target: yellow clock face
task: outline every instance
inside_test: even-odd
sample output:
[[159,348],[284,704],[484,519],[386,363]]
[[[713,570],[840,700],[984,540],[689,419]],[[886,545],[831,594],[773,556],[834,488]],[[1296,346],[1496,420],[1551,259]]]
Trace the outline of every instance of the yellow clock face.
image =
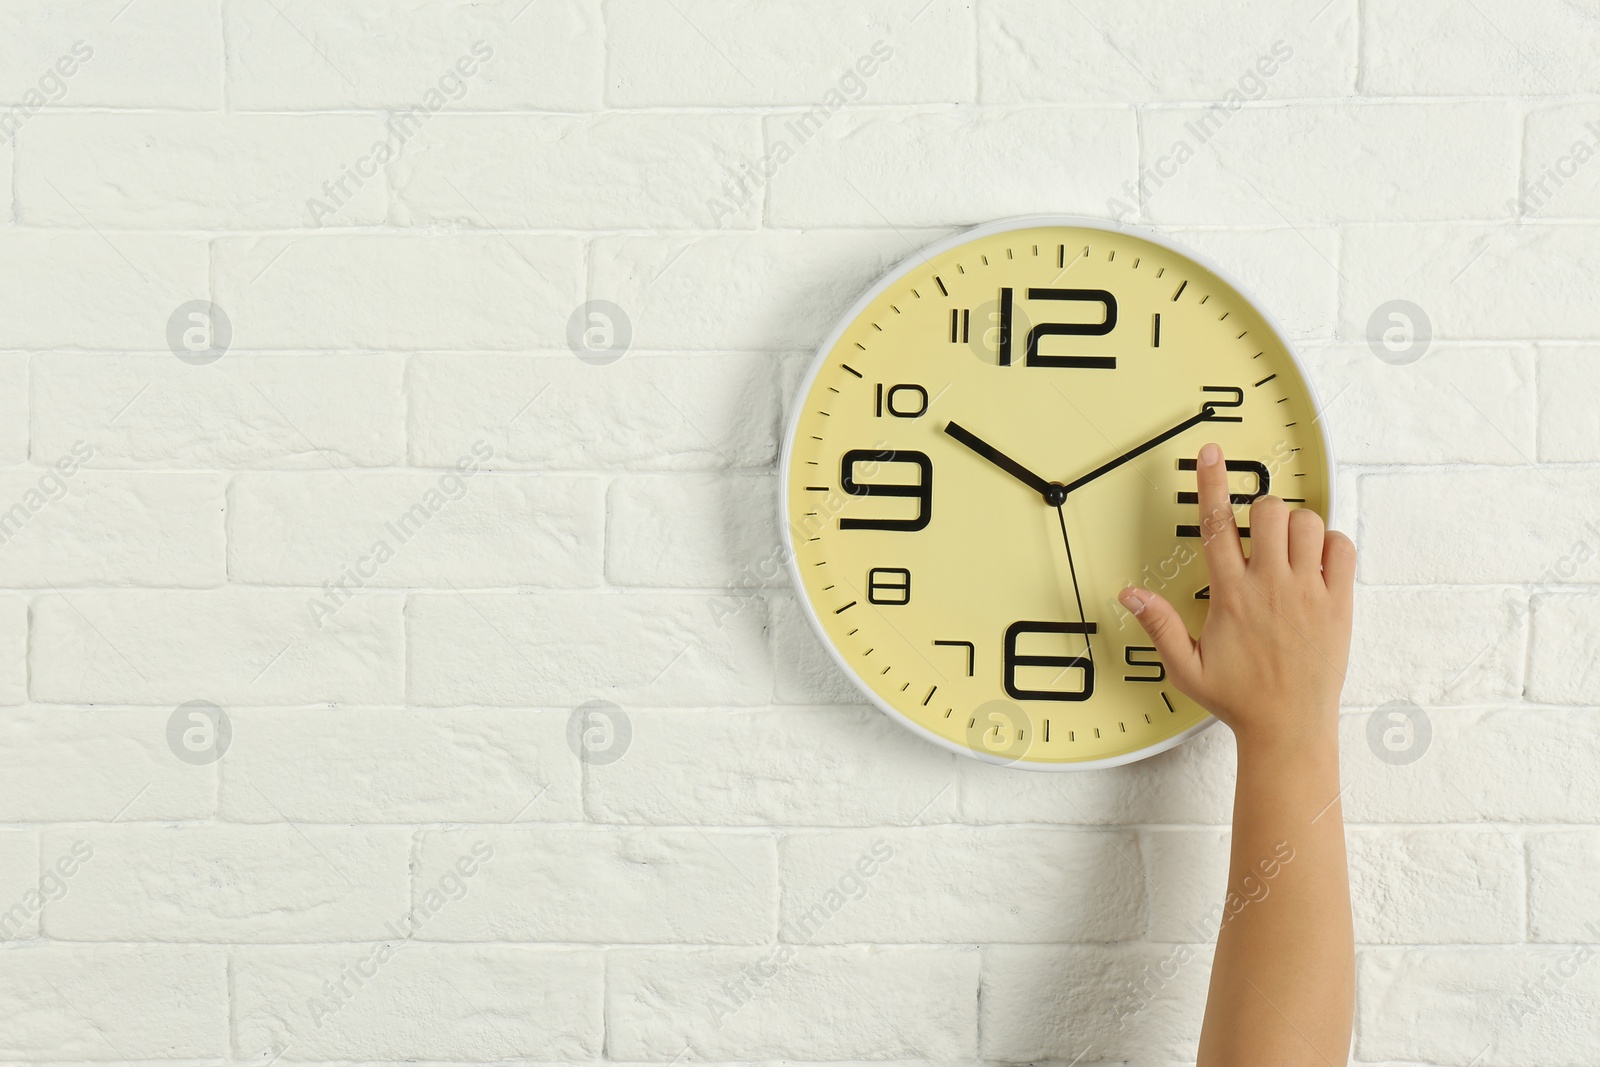
[[874,703],[937,742],[980,759],[1038,769],[1112,766],[1167,749],[1212,722],[1206,712],[1176,690],[1140,627],[1115,598],[1130,583],[1162,592],[1197,634],[1207,611],[1208,581],[1198,530],[1194,457],[1208,439],[1222,444],[1248,552],[1248,501],[1267,492],[1328,517],[1330,458],[1317,404],[1291,348],[1266,315],[1220,274],[1153,236],[1079,220],[1035,219],[987,226],[925,250],[873,289],[824,344],[798,397],[784,453],[784,519],[794,577],[822,638]]

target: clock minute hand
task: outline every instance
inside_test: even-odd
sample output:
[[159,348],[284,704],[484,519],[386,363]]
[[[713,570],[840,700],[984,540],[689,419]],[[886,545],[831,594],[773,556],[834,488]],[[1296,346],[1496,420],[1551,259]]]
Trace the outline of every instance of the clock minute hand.
[[1207,406],[1198,414],[1183,421],[1106,463],[1085,475],[1067,484],[1065,488],[1069,494],[1101,476],[1146,452],[1197,424],[1210,419],[1214,416],[1213,410]]
[[944,432],[977,454],[1011,475],[1042,496],[1052,507],[1057,503],[1053,498],[1060,490],[1060,486],[1051,483],[1040,477],[951,420],[946,424]]

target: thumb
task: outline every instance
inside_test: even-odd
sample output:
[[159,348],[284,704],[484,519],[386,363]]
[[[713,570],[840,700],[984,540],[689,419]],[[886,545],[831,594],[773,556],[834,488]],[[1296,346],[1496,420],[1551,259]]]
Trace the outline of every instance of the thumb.
[[1163,597],[1145,589],[1129,586],[1120,591],[1118,598],[1125,608],[1134,615],[1151,640],[1174,683],[1181,689],[1187,690],[1191,682],[1197,679],[1199,664],[1198,647],[1173,606]]

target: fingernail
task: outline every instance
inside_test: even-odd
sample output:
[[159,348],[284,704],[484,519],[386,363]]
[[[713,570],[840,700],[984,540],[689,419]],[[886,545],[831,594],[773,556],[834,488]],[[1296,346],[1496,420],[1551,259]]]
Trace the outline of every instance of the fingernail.
[[1207,443],[1201,449],[1199,453],[1199,462],[1207,466],[1216,465],[1221,459],[1221,451],[1219,446],[1214,443]]
[[1135,616],[1142,614],[1146,606],[1144,602],[1132,587],[1122,589],[1118,594],[1120,602]]

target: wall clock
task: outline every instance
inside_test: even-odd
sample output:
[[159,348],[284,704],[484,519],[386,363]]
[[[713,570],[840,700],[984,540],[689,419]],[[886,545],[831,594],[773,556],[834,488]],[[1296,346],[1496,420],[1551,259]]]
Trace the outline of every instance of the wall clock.
[[942,240],[903,263],[865,294],[824,341],[800,388],[784,443],[782,516],[791,573],[810,620],[837,662],[879,708],[941,746],[988,761],[1034,769],[1078,769],[1120,765],[1171,748],[1214,721],[1171,685],[1153,647],[1114,595],[1131,582],[1161,591],[1198,633],[1210,592],[1199,542],[1194,456],[1207,439],[1221,443],[1248,551],[1247,504],[1268,491],[1329,517],[1333,488],[1331,452],[1314,393],[1288,341],[1267,314],[1221,271],[1156,235],[1089,219],[1042,217],[997,222]]

